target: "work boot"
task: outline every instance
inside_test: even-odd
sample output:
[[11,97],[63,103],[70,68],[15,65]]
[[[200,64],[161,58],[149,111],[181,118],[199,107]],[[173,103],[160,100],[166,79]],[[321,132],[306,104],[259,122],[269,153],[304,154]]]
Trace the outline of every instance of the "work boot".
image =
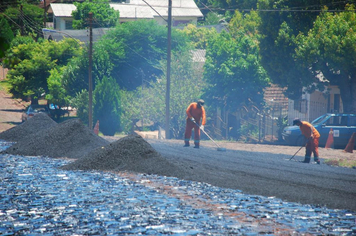
[[305,158],[303,162],[301,163],[310,163],[310,157],[306,156],[305,157]]
[[314,161],[318,164],[320,164],[320,161],[318,157],[314,157]]
[[188,144],[186,144],[182,147],[189,147],[191,145]]
[[190,140],[185,140],[185,144],[184,147],[189,147],[190,146],[189,141]]

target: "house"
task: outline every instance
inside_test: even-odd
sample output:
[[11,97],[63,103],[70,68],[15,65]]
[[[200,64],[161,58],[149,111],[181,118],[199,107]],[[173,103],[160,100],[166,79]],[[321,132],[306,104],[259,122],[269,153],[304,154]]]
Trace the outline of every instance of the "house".
[[340,89],[336,86],[329,86],[326,91],[316,91],[312,93],[305,93],[297,100],[289,100],[288,103],[289,110],[288,111],[288,124],[292,124],[293,119],[297,117],[303,120],[309,121],[310,122],[322,115],[326,113],[343,113],[343,106],[340,93]]
[[[142,19],[155,20],[162,25],[167,24],[168,14],[168,0],[128,0],[124,3],[110,3],[110,6],[115,10],[120,11],[120,16],[119,21],[120,23]],[[198,20],[204,16],[193,0],[172,0],[172,26],[184,25],[191,23],[196,24]],[[60,31],[72,29],[72,11],[76,10],[76,6],[74,4],[52,3],[51,2],[49,12],[53,13],[53,28]]]

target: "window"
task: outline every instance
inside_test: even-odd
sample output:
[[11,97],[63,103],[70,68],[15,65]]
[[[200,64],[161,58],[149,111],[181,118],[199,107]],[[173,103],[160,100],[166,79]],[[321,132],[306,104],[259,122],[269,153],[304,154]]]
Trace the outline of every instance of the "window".
[[65,29],[73,29],[72,25],[72,21],[67,21],[66,19],[65,24]]
[[350,116],[350,118],[349,116],[350,126],[356,126],[356,116]]
[[[347,126],[347,118],[349,117],[340,115],[338,116],[333,116],[328,120],[326,125],[333,126]],[[356,123],[356,120],[355,121]]]

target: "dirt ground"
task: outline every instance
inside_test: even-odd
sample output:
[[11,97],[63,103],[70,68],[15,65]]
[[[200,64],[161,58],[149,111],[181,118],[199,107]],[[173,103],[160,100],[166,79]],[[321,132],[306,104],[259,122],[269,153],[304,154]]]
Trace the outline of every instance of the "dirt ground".
[[[24,108],[30,103],[24,102],[18,99],[13,99],[10,94],[3,90],[0,90],[0,132],[2,132],[21,123],[21,115]],[[293,146],[278,145],[256,144],[250,144],[238,142],[232,142],[222,141],[217,144],[224,148],[234,150],[240,150],[256,152],[263,152],[281,154],[286,154],[292,156],[298,151],[299,147]],[[330,160],[332,164],[337,165],[341,162],[345,163],[350,166],[351,165],[347,163],[355,163],[356,159],[356,152],[352,153],[344,152],[340,149],[326,149],[321,147],[319,150],[321,159],[325,159]],[[305,150],[303,147],[297,154],[295,158],[300,160],[304,155]],[[214,147],[216,145],[210,141],[202,141],[201,145],[204,146]],[[149,133],[150,134],[141,133],[144,138],[151,138],[156,136]],[[182,140],[166,140],[167,142],[180,143],[184,144]],[[104,137],[108,139],[116,140],[121,137]]]
[[23,101],[19,99],[13,99],[12,96],[5,91],[0,89],[0,132],[2,132],[15,126],[21,123],[21,118],[22,112],[26,107],[29,103]]

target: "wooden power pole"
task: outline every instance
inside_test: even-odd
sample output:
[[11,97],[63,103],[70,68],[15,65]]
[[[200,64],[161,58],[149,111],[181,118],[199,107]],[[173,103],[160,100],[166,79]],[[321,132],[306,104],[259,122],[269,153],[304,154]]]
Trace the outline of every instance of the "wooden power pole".
[[46,0],[43,1],[44,7],[44,28],[46,28],[47,16],[46,18],[47,13],[46,4]]
[[166,94],[166,116],[165,133],[166,139],[170,139],[170,79],[171,59],[171,32],[172,12],[172,0],[168,0],[168,23],[167,50],[167,75]]
[[90,11],[89,16],[89,72],[89,82],[88,80],[89,86],[89,104],[88,111],[89,115],[88,124],[89,129],[91,129],[93,128],[92,103],[92,92],[93,88],[92,79],[92,42],[93,38],[92,33],[92,14]]

